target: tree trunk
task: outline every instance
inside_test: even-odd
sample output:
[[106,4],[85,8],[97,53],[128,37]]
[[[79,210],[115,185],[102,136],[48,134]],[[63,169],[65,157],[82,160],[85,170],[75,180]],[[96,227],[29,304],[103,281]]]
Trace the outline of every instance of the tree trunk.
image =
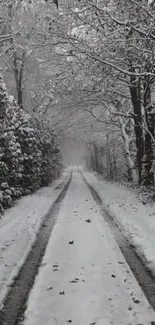
[[13,58],[14,70],[16,84],[17,94],[17,101],[20,108],[23,108],[23,77],[24,67],[25,57],[25,53],[22,54],[21,63],[19,67],[18,65],[18,61],[16,55],[16,53],[15,53]]
[[[139,180],[139,184],[141,184],[142,178],[142,161],[144,154],[144,142],[143,135],[142,122],[141,103],[141,94],[140,85],[140,81],[139,79],[137,83],[137,77],[133,76],[131,76],[130,81],[131,84],[130,89],[131,98],[134,112],[134,120],[135,126],[134,126],[136,138],[137,158],[138,172]],[[129,71],[134,72],[135,72],[135,69],[133,68]]]
[[145,186],[149,186],[154,185],[153,165],[154,157],[153,138],[154,140],[154,114],[152,114],[151,98],[150,85],[150,81],[148,76],[145,80],[144,87],[144,102],[145,120],[146,124],[145,137],[145,153],[144,170],[145,168],[144,177],[144,184]]
[[108,179],[112,179],[112,166],[111,157],[109,143],[109,135],[107,135],[106,138],[106,153],[107,169],[107,177]]
[[98,174],[99,172],[99,159],[98,148],[96,144],[94,142],[94,154],[95,166],[95,170]]
[[20,86],[17,88],[17,91],[18,101],[17,101],[20,108],[23,108],[23,92]]
[[127,133],[126,134],[125,123],[124,124],[123,120],[119,115],[119,120],[121,131],[122,138],[123,140],[125,155],[127,168],[128,170],[128,181],[133,182],[135,178],[135,167],[131,157],[129,145],[130,145],[129,137]]

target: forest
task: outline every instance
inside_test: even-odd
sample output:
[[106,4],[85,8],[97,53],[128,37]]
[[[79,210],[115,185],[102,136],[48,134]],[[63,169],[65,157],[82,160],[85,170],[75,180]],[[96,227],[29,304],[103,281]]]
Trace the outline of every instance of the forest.
[[155,325],[155,0],[0,0],[0,325]]
[[12,205],[12,201],[16,198],[30,193],[40,187],[48,184],[59,175],[63,164],[62,151],[64,142],[72,139],[85,148],[85,163],[88,168],[102,175],[108,180],[129,182],[134,185],[143,186],[153,190],[154,186],[155,162],[155,93],[155,0],[76,0],[0,0],[0,67],[1,71],[0,84],[0,170],[1,210]]

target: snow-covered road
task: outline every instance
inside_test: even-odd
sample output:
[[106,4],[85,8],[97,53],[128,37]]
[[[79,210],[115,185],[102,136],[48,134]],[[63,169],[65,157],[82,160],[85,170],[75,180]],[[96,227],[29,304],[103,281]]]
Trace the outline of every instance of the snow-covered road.
[[35,193],[31,195],[26,196],[17,201],[15,205],[10,209],[6,210],[5,214],[1,217],[0,222],[0,310],[3,305],[2,302],[4,298],[7,293],[9,288],[12,283],[14,278],[18,273],[26,258],[34,242],[41,223],[43,221],[44,217],[60,193],[64,185],[67,181],[69,177],[70,173],[70,169],[68,167],[63,173],[60,179],[53,182],[51,186],[42,188]]
[[125,260],[99,210],[79,172],[75,169],[73,173],[72,181],[66,196],[62,202],[57,221],[52,232],[42,263],[33,288],[29,296],[27,309],[25,315],[24,325],[63,325],[69,323],[76,325],[88,325],[86,324],[108,325],[112,324],[119,325],[153,325],[155,321],[155,315]]

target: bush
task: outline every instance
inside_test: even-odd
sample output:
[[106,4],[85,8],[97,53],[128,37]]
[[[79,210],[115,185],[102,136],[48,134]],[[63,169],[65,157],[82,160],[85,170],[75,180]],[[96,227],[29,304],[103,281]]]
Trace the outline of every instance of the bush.
[[0,110],[1,108],[0,117],[0,191],[1,189],[0,211],[3,211],[3,208],[9,207],[13,204],[13,200],[25,195],[29,194],[40,187],[48,184],[59,175],[61,167],[61,156],[60,149],[58,144],[57,137],[52,128],[52,125],[50,121],[36,118],[27,114],[20,108],[18,106],[16,102],[12,96],[8,96],[2,77],[0,77]]

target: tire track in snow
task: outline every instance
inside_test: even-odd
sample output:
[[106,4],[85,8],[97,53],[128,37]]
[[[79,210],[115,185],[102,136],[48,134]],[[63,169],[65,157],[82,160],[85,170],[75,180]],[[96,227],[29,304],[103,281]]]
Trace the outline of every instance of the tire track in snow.
[[141,288],[150,304],[155,311],[155,278],[151,272],[146,266],[145,264],[137,253],[136,251],[136,247],[132,245],[128,239],[126,238],[121,225],[118,220],[116,224],[116,221],[110,214],[104,206],[102,201],[99,195],[95,189],[90,185],[81,171],[79,170],[81,176],[85,182],[88,187],[93,198],[96,202],[100,208],[100,210],[112,233],[120,249],[124,256],[134,275]]
[[72,179],[72,171],[70,177],[68,181],[57,198],[48,212],[45,216],[42,222],[34,243],[28,255],[26,260],[14,281],[3,303],[3,307],[0,312],[0,325],[15,325],[19,324],[26,307],[27,298],[32,287],[36,276],[41,265],[42,259],[44,255],[46,247],[48,243],[60,206],[60,205],[66,194]]

